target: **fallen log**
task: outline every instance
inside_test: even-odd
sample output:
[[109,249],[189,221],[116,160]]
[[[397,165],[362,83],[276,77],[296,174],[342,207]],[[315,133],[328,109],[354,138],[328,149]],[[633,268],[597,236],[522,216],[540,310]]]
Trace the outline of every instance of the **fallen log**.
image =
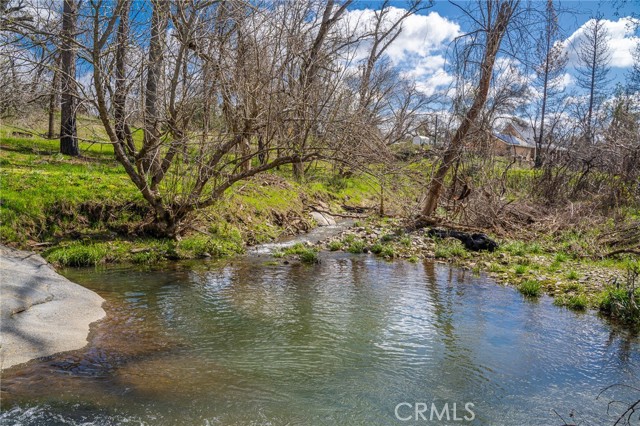
[[611,257],[618,254],[632,254],[640,256],[640,250],[638,249],[630,248],[626,248],[624,249],[620,249],[612,251],[602,256],[605,258],[610,257]]
[[368,217],[368,215],[362,214],[352,214],[336,213],[317,208],[318,207],[311,207],[312,210],[321,213],[330,215],[335,217],[346,218],[364,218]]

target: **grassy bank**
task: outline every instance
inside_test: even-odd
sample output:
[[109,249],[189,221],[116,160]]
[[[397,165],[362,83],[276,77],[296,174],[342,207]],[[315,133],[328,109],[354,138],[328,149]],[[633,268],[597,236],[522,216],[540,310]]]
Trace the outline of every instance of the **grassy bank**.
[[314,224],[308,212],[309,206],[320,205],[328,209],[339,209],[341,205],[375,206],[378,189],[374,181],[363,174],[337,180],[323,164],[314,168],[303,185],[291,180],[291,170],[286,168],[236,184],[218,204],[200,212],[193,218],[185,235],[179,241],[151,238],[139,232],[140,224],[149,219],[150,211],[122,168],[114,159],[110,145],[81,143],[81,158],[72,158],[58,153],[58,141],[26,134],[20,128],[5,125],[0,130],[0,183],[2,187],[0,202],[0,240],[11,246],[39,251],[51,262],[67,266],[82,266],[116,262],[152,263],[164,260],[230,256],[244,251],[246,245],[262,243],[310,229]]
[[[308,231],[314,224],[309,214],[310,205],[337,212],[344,206],[378,208],[381,190],[379,183],[364,174],[337,177],[330,165],[320,163],[310,167],[304,183],[295,183],[289,166],[236,184],[216,206],[197,212],[180,241],[152,238],[140,231],[140,225],[151,218],[149,208],[114,157],[111,147],[102,143],[82,142],[80,159],[58,154],[58,141],[23,133],[21,128],[4,125],[0,129],[0,186],[0,238],[5,245],[39,251],[52,263],[67,266],[82,266],[121,262],[148,264],[169,260],[231,256],[244,251],[246,246],[271,241],[282,236]],[[544,294],[553,295],[556,304],[577,310],[595,308],[624,321],[638,323],[640,291],[631,281],[631,271],[639,268],[637,256],[623,253],[609,256],[617,247],[616,239],[633,232],[640,220],[640,212],[629,208],[594,216],[581,214],[590,206],[571,205],[569,220],[541,208],[546,216],[533,217],[528,188],[535,184],[535,172],[526,166],[501,172],[499,159],[493,168],[483,169],[482,180],[504,176],[504,209],[512,209],[513,223],[498,223],[501,233],[490,227],[488,233],[501,244],[495,252],[468,252],[457,240],[429,238],[422,231],[406,233],[400,219],[371,217],[343,235],[325,243],[322,248],[357,253],[371,253],[386,259],[404,258],[410,261],[431,258],[454,263],[477,272],[486,272],[501,282],[515,286],[527,297],[534,298]],[[405,218],[417,203],[432,163],[427,159],[420,159],[406,167],[401,173],[389,174],[385,181],[385,212]],[[296,256],[308,264],[317,261],[317,250],[297,246],[279,256]],[[81,138],[102,142],[98,127],[90,119],[81,126]],[[481,177],[476,176],[474,186],[482,186]],[[545,226],[561,222],[562,226]]]

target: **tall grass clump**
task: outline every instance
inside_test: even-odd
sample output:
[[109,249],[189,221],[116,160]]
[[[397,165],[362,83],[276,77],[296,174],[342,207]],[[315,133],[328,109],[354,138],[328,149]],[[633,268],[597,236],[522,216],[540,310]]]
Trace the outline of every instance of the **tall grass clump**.
[[614,284],[607,286],[603,292],[599,295],[599,309],[606,314],[625,323],[640,325],[640,287],[638,287],[638,280],[640,276],[640,261],[635,264],[629,265],[627,269],[626,275],[622,283],[614,282]]
[[45,256],[48,261],[63,266],[79,267],[86,266],[93,266],[106,261],[108,253],[107,247],[101,244],[87,244],[80,242],[74,242],[67,246],[57,247],[46,253]]
[[524,295],[530,297],[539,297],[541,294],[541,287],[540,282],[532,280],[523,281],[518,287],[518,290]]
[[313,264],[314,263],[319,263],[318,254],[316,249],[312,247],[309,247],[302,243],[297,243],[292,246],[287,247],[274,254],[275,257],[279,257],[288,256],[292,255],[297,257],[301,262]]

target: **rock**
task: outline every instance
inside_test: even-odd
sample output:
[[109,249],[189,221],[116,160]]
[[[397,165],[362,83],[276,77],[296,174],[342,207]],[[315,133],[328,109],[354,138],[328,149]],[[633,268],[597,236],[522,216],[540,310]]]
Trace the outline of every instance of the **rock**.
[[59,352],[80,349],[86,345],[90,324],[104,317],[105,313],[102,307],[103,299],[95,293],[62,277],[41,257],[34,253],[10,249],[0,245],[0,292],[2,296],[0,303],[0,316],[2,321],[0,325],[1,346],[0,351],[0,368],[4,369],[37,358],[52,355]]
[[474,233],[472,234],[464,232],[452,230],[446,230],[433,228],[428,231],[428,235],[432,237],[435,236],[439,238],[454,238],[460,240],[467,250],[476,251],[486,250],[492,252],[498,248],[498,244],[487,236],[486,234],[480,233]]
[[327,226],[334,225],[336,224],[335,220],[332,216],[328,214],[315,211],[314,211],[310,213],[311,217],[317,222],[318,226]]
[[150,252],[152,250],[149,248],[134,248],[130,250],[130,252],[131,254],[144,253]]

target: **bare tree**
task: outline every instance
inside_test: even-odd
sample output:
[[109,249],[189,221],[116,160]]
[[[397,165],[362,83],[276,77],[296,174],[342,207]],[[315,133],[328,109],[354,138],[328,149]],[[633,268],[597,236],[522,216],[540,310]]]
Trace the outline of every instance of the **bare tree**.
[[588,92],[588,104],[586,113],[583,120],[585,140],[591,144],[594,140],[594,114],[600,109],[609,81],[608,76],[610,69],[611,52],[609,46],[610,37],[605,25],[605,21],[599,16],[586,23],[584,35],[578,46],[577,85]]
[[479,67],[480,73],[472,104],[462,118],[460,124],[446,150],[429,185],[427,196],[422,209],[423,216],[431,217],[437,208],[438,200],[444,184],[444,180],[449,170],[459,155],[468,133],[482,111],[488,95],[497,54],[511,18],[519,5],[519,0],[487,0],[482,9],[482,15],[486,20],[481,24],[477,19],[473,19],[481,26],[473,32],[472,42],[473,46],[479,42],[478,38],[481,34],[485,38],[482,47],[483,54]]
[[[300,157],[305,149],[316,125],[315,118],[318,114],[318,103],[314,96],[320,89],[317,85],[319,74],[323,68],[330,65],[330,59],[335,51],[343,46],[343,40],[337,43],[335,39],[331,40],[330,34],[353,0],[347,0],[337,6],[335,0],[328,0],[322,10],[316,12],[316,19],[310,27],[303,20],[297,23],[305,29],[304,33],[308,35],[315,33],[314,37],[310,38],[310,43],[309,47],[302,45],[303,49],[299,51],[300,65],[297,91],[300,95],[302,101],[298,105],[295,133],[298,140],[294,149],[294,156]],[[293,172],[296,179],[301,180],[304,175],[303,160],[296,160],[293,164]]]
[[548,0],[546,6],[544,13],[544,27],[536,47],[536,52],[538,59],[538,63],[535,69],[536,76],[538,83],[542,90],[540,104],[540,113],[538,127],[538,131],[536,135],[536,144],[535,167],[541,167],[544,155],[545,127],[547,116],[547,109],[550,103],[551,98],[558,93],[559,80],[564,72],[568,60],[568,56],[564,50],[563,46],[560,42],[560,30],[558,22],[558,14],[552,0]]
[[629,91],[634,92],[640,91],[640,43],[637,43],[635,48],[633,52],[633,58],[634,60],[632,68],[629,73],[628,80],[629,88],[628,86]]
[[[85,50],[92,63],[95,96],[87,99],[96,109],[112,144],[117,158],[154,212],[154,219],[146,231],[174,237],[183,231],[185,218],[197,209],[212,205],[236,182],[281,165],[307,161],[320,155],[328,140],[347,138],[337,129],[345,124],[339,118],[350,95],[343,93],[342,75],[333,69],[334,53],[347,43],[341,35],[324,30],[332,46],[325,50],[315,34],[310,52],[305,50],[309,45],[288,30],[297,24],[281,20],[281,15],[304,9],[296,4],[287,10],[279,4],[268,10],[241,2],[164,3],[155,1],[148,10],[146,4],[121,0],[110,8],[97,1],[86,7],[95,32]],[[129,54],[130,46],[147,52],[146,81],[138,73],[139,87],[144,80],[143,93],[128,90],[125,76],[128,69],[140,67],[130,62],[142,57]],[[130,133],[137,103],[143,103],[144,139],[140,148],[133,143]],[[219,127],[203,136],[200,132],[204,109],[218,113]],[[323,9],[323,22],[339,19],[341,7],[336,11]],[[206,95],[218,100],[214,108],[205,107],[203,100]],[[304,13],[298,26],[309,36],[316,33],[305,27]],[[204,74],[216,80],[216,92],[203,79]],[[135,13],[138,17],[135,28],[128,24],[127,16]],[[313,135],[313,146],[300,146],[300,141]],[[254,158],[261,158],[259,166],[246,166]],[[149,32],[153,36],[147,45],[142,41]],[[257,145],[250,142],[254,137],[261,141]],[[165,30],[171,22],[171,32]]]
[[55,60],[53,72],[53,76],[51,82],[51,92],[49,95],[48,118],[48,122],[47,139],[55,139],[55,113],[58,108],[59,104],[59,85],[60,81],[59,62],[60,55],[56,55]]

